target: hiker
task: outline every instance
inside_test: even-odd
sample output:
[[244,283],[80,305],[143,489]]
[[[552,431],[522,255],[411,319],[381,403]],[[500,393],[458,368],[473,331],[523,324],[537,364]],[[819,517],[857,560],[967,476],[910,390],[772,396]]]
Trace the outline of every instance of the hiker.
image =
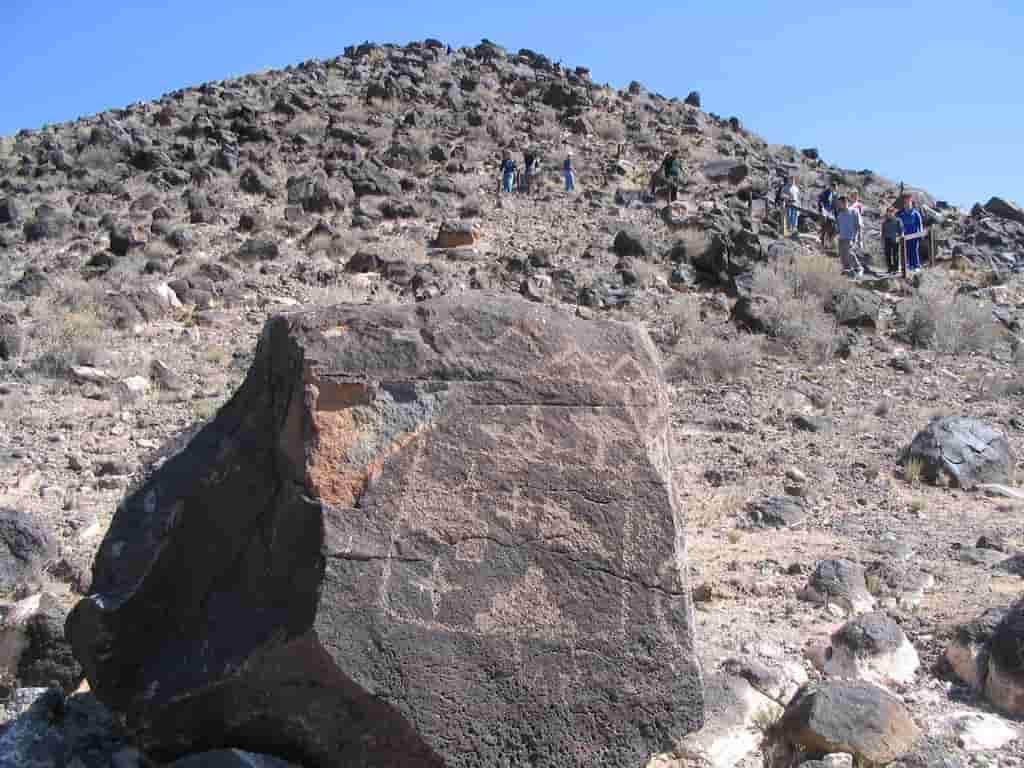
[[789,230],[794,234],[798,233],[800,197],[800,190],[797,184],[797,177],[793,175],[789,177],[789,184],[783,192],[783,199],[786,205],[786,219]]
[[819,196],[818,201],[819,212],[822,217],[822,223],[820,237],[823,249],[830,249],[835,233],[835,207],[837,192],[837,186],[835,182],[831,182]]
[[532,180],[537,170],[537,160],[535,155],[532,151],[528,150],[524,154],[524,159],[523,170],[521,176],[521,180],[520,191],[529,194]]
[[900,242],[904,234],[904,226],[902,221],[896,214],[896,209],[890,206],[886,212],[886,217],[882,225],[882,233],[888,273],[896,273],[900,271]]
[[849,206],[849,201],[844,195],[838,199],[838,211],[836,215],[840,260],[843,273],[855,277],[860,277],[863,273],[863,269],[855,251],[855,247],[860,235],[862,224],[860,212],[856,209]]
[[511,158],[510,154],[506,152],[501,165],[502,179],[503,183],[502,188],[506,193],[510,193],[514,192],[517,170],[516,162]]
[[565,182],[565,188],[566,192],[572,192],[575,188],[575,174],[572,159],[572,152],[570,149],[567,154],[563,164],[563,171]]
[[[859,197],[859,192],[855,190],[850,192],[848,205],[852,209],[857,211],[863,222],[864,210],[864,206]],[[863,243],[862,241],[863,229],[856,245],[863,250]]]
[[[914,206],[912,195],[904,194],[901,200],[901,209],[897,215],[903,224],[904,238],[920,233],[923,229],[923,221],[920,213]],[[921,240],[919,237],[906,241],[907,272],[916,272],[921,270],[920,249]]]
[[677,200],[680,187],[682,186],[683,176],[682,164],[676,152],[672,151],[667,158],[667,166],[665,172],[666,180],[668,187],[668,200],[670,203]]

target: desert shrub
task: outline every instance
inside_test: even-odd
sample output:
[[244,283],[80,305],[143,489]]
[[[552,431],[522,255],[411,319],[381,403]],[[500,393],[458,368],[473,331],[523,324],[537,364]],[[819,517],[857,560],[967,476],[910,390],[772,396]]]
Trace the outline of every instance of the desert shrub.
[[666,366],[666,374],[670,382],[688,381],[697,384],[737,380],[746,375],[758,357],[757,345],[753,337],[743,333],[732,336],[716,336],[709,328],[695,334],[696,338],[680,342]]
[[915,294],[900,308],[901,332],[906,341],[916,347],[931,348],[943,353],[955,356],[990,352],[999,335],[990,309],[972,297],[960,295],[948,284],[935,280],[922,285]]
[[77,280],[67,280],[58,285],[53,296],[33,302],[30,307],[29,348],[32,369],[45,376],[56,378],[66,376],[73,366],[83,365],[102,366],[109,361],[108,345],[105,341],[110,325],[108,314],[104,304],[104,294],[101,286]]
[[800,255],[760,265],[755,269],[752,288],[753,294],[771,298],[764,311],[768,334],[792,351],[820,360],[829,359],[834,348],[837,320],[827,315],[824,308],[835,290],[843,285],[841,276],[832,277],[827,269],[829,265],[822,260],[809,255]]
[[610,117],[597,120],[594,124],[594,131],[596,135],[604,141],[618,144],[625,141],[625,129],[621,121]]
[[674,383],[686,381],[697,384],[736,380],[745,376],[759,356],[755,338],[748,334],[736,332],[729,323],[705,322],[698,297],[693,295],[683,295],[671,304],[655,336],[663,346],[667,346],[665,370],[667,378]]

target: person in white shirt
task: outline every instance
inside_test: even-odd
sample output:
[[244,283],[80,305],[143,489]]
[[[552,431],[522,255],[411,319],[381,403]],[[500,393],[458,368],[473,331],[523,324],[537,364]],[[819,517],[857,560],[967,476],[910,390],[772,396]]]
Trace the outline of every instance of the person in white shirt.
[[800,197],[800,189],[797,184],[797,177],[794,175],[789,178],[790,184],[784,189],[784,198],[786,202],[786,209],[787,223],[789,232],[794,233],[798,232]]
[[855,250],[855,245],[858,241],[862,230],[862,220],[859,210],[850,206],[846,197],[839,197],[836,219],[841,266],[844,273],[858,277],[863,274],[863,269]]

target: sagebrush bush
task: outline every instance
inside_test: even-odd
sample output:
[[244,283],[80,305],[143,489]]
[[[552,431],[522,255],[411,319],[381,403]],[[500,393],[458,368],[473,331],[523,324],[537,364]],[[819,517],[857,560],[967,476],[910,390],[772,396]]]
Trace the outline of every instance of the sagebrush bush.
[[916,293],[900,308],[901,332],[906,341],[916,347],[934,349],[942,353],[956,356],[977,353],[989,353],[999,338],[998,328],[992,316],[991,309],[972,297],[957,294],[954,287],[940,280],[931,280],[920,287]]
[[105,307],[103,290],[100,285],[69,279],[57,286],[53,296],[34,301],[30,306],[29,347],[32,369],[45,376],[59,378],[67,375],[72,367],[80,365],[102,366],[109,362],[109,344],[106,340],[110,326],[109,313]]
[[610,117],[597,120],[594,124],[594,131],[596,135],[604,141],[618,144],[625,141],[625,129],[623,123],[619,120]]
[[669,347],[665,369],[668,380],[674,383],[685,381],[697,384],[736,380],[745,376],[759,356],[756,339],[749,334],[737,332],[729,323],[704,322],[698,296],[686,295],[673,302],[662,321],[661,336],[665,345]]
[[768,334],[791,350],[818,360],[825,360],[832,356],[836,335],[836,319],[825,313],[825,307],[836,290],[842,290],[846,284],[841,276],[833,272],[834,267],[819,257],[803,254],[760,265],[755,269],[752,287],[752,294],[770,298],[764,310]]

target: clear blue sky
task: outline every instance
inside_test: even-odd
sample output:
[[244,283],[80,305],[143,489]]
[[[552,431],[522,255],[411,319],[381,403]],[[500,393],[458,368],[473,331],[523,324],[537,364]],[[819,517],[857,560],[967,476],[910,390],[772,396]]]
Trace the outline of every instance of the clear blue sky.
[[341,53],[346,45],[366,40],[403,43],[435,36],[454,46],[474,44],[485,36],[515,51],[526,46],[567,64],[589,66],[596,80],[622,86],[634,79],[667,96],[684,97],[691,88],[701,90],[705,108],[725,116],[736,115],[768,141],[819,148],[827,161],[855,169],[869,168],[965,206],[995,194],[1024,201],[1024,0],[866,2],[717,0],[707,2],[594,0],[473,2],[378,1],[371,3],[315,0],[287,3],[182,0],[142,3],[0,0],[0,135],[150,99],[180,87]]

